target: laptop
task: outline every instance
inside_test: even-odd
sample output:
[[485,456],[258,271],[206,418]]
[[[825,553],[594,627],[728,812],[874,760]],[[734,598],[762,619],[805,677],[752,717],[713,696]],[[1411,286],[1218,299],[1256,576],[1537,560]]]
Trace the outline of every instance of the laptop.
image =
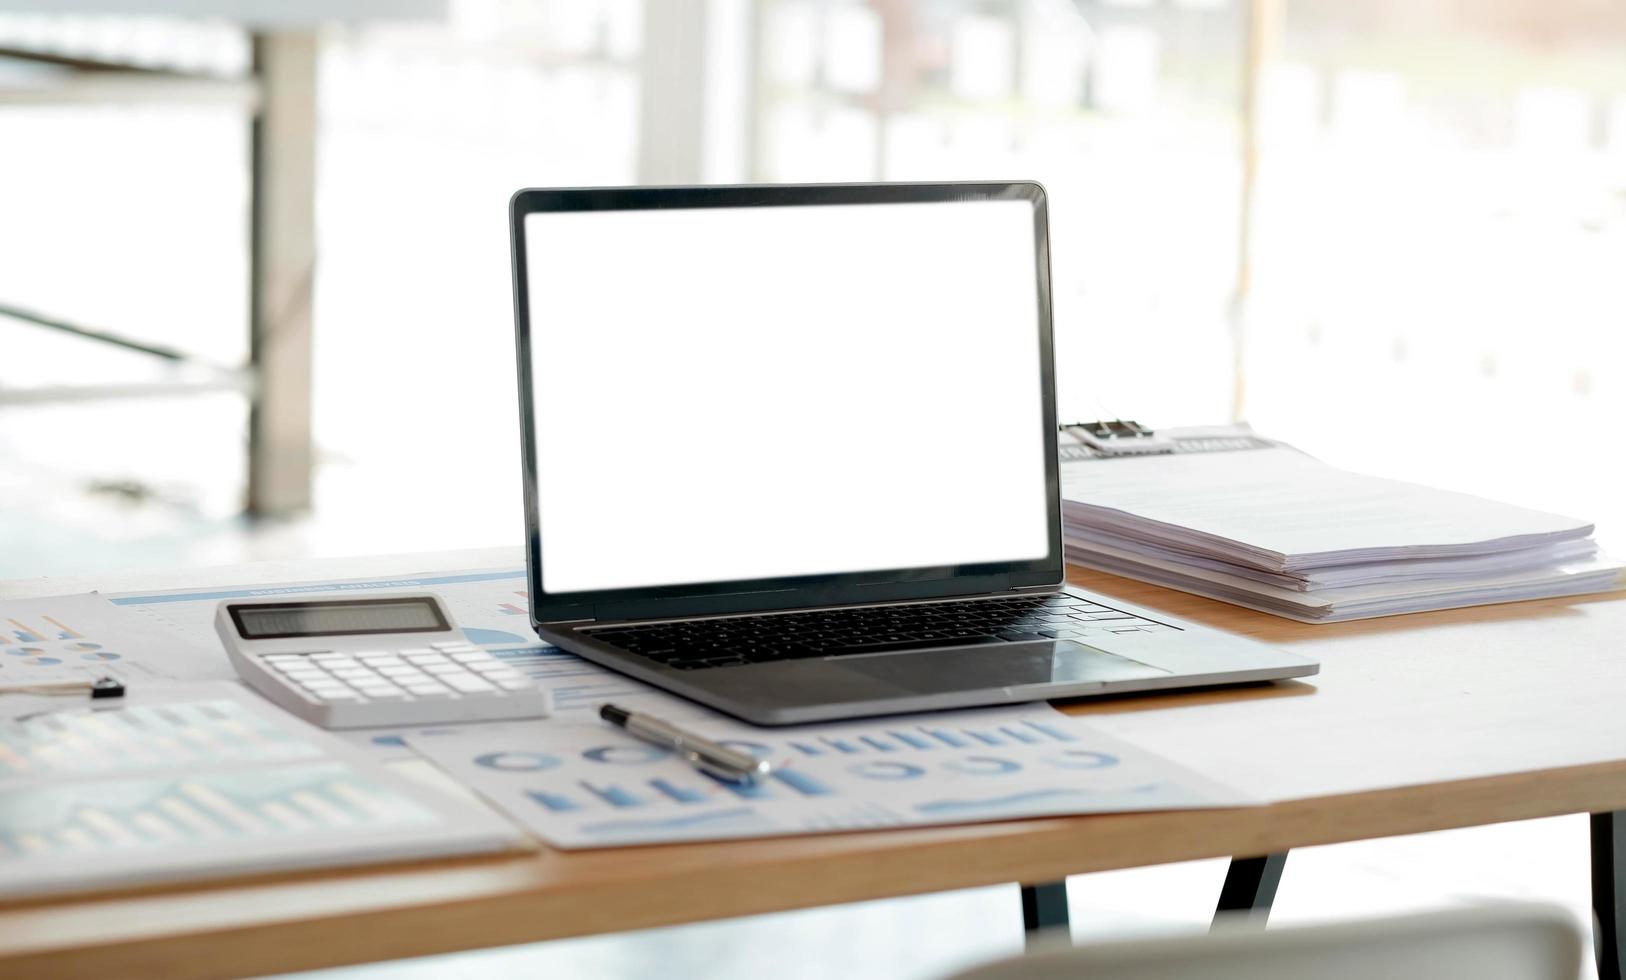
[[[756,724],[777,725],[912,711],[1289,678],[1316,673],[1317,662],[1237,636],[1065,585],[1062,546],[1045,190],[1034,182],[522,189],[510,203],[531,622],[539,636],[589,660]],[[1112,358],[1100,345],[1079,356]]]

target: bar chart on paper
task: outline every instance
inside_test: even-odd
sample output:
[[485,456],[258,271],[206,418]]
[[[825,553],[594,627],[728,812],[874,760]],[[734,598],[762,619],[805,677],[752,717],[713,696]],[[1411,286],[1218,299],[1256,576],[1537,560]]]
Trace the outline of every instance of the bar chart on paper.
[[30,776],[55,777],[77,774],[117,772],[208,764],[238,764],[314,758],[322,754],[316,745],[293,736],[230,699],[130,706],[106,711],[56,712],[0,724],[0,778]]
[[752,784],[733,783],[706,776],[662,748],[642,743],[607,725],[560,720],[533,727],[407,740],[418,750],[557,847],[585,847],[917,825],[1074,813],[1238,805],[1252,801],[1133,745],[1109,738],[1042,705],[779,730],[750,729],[723,718],[692,726],[718,741],[774,762],[773,774]]
[[0,721],[0,893],[9,897],[241,871],[295,868],[504,849],[513,832],[483,808],[402,782],[327,734],[277,711],[236,684],[217,683],[145,685],[111,706],[66,707]]
[[9,857],[64,857],[89,852],[136,848],[182,847],[226,840],[239,841],[295,834],[312,834],[362,827],[373,829],[434,822],[431,811],[357,774],[343,764],[325,763],[250,773],[216,772],[189,776],[35,785],[13,790],[0,790],[0,865]]

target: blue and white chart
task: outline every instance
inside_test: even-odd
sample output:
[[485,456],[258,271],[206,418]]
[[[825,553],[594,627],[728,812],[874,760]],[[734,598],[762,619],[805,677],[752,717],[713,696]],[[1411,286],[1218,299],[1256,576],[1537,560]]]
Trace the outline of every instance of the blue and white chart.
[[117,607],[98,594],[82,594],[0,602],[0,686],[8,687],[88,680],[110,675],[129,684],[168,679],[225,679],[233,675],[222,654],[215,654],[219,641],[199,643],[175,635],[171,630]]
[[518,835],[507,823],[474,802],[437,793],[394,775],[330,735],[284,714],[234,683],[142,683],[116,703],[81,702],[0,721],[0,894],[13,897],[264,871],[360,864],[512,849]]
[[1250,805],[1258,801],[1042,705],[941,713],[781,729],[756,729],[719,717],[690,725],[710,737],[774,761],[774,775],[755,785],[734,785],[706,776],[665,750],[632,738],[605,723],[558,719],[519,726],[406,738],[411,746],[555,847],[582,848],[973,822],[1054,815]]

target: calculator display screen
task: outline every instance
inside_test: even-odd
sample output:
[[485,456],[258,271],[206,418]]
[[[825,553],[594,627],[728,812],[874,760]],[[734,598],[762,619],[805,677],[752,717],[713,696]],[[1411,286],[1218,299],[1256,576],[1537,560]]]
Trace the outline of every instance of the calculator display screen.
[[239,634],[246,639],[265,639],[333,635],[378,634],[448,630],[450,626],[434,602],[428,599],[389,599],[324,602],[291,602],[283,604],[231,606],[229,611]]

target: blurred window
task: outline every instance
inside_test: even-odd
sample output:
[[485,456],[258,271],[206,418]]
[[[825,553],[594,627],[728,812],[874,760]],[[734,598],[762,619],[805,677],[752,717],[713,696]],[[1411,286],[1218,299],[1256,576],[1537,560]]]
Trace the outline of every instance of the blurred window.
[[1072,419],[1147,412],[1164,419],[1211,419],[1229,414],[1232,395],[1229,313],[1237,261],[1240,170],[1239,135],[1244,9],[1226,0],[1182,4],[1043,0],[873,0],[763,0],[762,97],[756,178],[779,181],[833,180],[1038,179],[1050,192],[1061,415]]

